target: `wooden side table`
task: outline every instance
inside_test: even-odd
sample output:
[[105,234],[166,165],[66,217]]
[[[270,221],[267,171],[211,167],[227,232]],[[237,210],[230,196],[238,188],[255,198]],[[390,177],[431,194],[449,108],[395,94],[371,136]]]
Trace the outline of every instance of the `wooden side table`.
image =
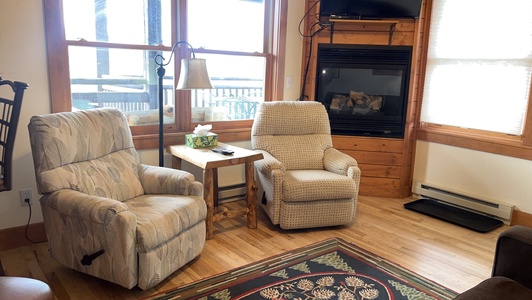
[[[206,229],[207,240],[213,237],[213,223],[225,218],[231,218],[243,215],[247,215],[248,228],[257,228],[256,205],[256,188],[254,184],[254,167],[253,162],[257,160],[263,159],[263,155],[254,151],[221,143],[214,147],[194,149],[185,145],[168,146],[166,151],[172,154],[172,167],[176,169],[181,169],[181,162],[184,160],[203,169],[203,181],[204,191],[203,196],[207,206]],[[217,191],[217,168],[236,165],[245,163],[246,198],[247,206],[245,209],[220,212],[215,214],[214,207],[214,192]],[[211,150],[216,147],[220,147],[230,149],[234,151],[233,155],[224,155],[216,153]]]

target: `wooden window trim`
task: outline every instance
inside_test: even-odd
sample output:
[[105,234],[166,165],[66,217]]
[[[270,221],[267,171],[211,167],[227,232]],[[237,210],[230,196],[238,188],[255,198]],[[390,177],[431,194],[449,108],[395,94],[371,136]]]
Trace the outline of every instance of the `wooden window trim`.
[[57,80],[52,84],[52,78],[69,78],[68,46],[65,42],[65,31],[62,22],[62,13],[63,9],[61,0],[44,0],[45,26],[48,55],[48,64],[50,80],[50,92],[52,112],[63,112],[72,110],[69,104],[71,94],[70,83],[66,80]]
[[477,131],[468,129],[453,128],[450,126],[442,126],[431,124],[427,124],[417,129],[416,134],[416,139],[419,140],[474,150],[518,158],[532,160],[532,146],[524,144],[524,137],[490,133],[486,132],[482,134]]
[[[44,0],[45,28],[47,45],[50,82],[51,112],[64,112],[71,111],[71,94],[69,70],[68,49],[69,44],[82,45],[89,44],[84,41],[67,41],[63,24],[63,9],[61,0]],[[268,43],[271,50],[267,57],[267,65],[265,91],[265,101],[272,99],[282,99],[284,78],[286,39],[286,32],[288,0],[265,0],[268,10],[274,10],[272,19],[265,22],[274,22],[270,28],[273,33],[272,41]],[[189,113],[176,117],[176,124],[165,124],[164,128],[165,134],[165,145],[184,143],[184,135],[192,130],[198,123],[191,122],[189,101],[182,101],[181,108],[176,102],[176,111],[185,111]],[[238,141],[250,139],[252,120],[212,122],[214,130],[224,142]],[[147,149],[154,149],[158,147],[158,125],[136,126],[131,128],[135,145],[138,150]],[[176,97],[187,97],[187,91],[176,91]],[[173,0],[172,8],[185,2],[180,0]],[[165,51],[167,47],[159,46],[148,46],[148,47]],[[181,18],[178,25],[180,29],[186,25]],[[107,47],[111,46],[120,46],[107,43],[101,43]],[[173,61],[179,61],[176,56]],[[176,64],[176,71],[180,67]]]

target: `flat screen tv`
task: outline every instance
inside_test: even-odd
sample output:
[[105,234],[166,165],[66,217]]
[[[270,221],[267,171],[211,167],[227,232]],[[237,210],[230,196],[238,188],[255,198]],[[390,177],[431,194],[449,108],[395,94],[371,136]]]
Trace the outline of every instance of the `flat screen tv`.
[[418,18],[420,14],[421,4],[422,0],[320,0],[320,18],[355,19],[367,19],[406,18]]

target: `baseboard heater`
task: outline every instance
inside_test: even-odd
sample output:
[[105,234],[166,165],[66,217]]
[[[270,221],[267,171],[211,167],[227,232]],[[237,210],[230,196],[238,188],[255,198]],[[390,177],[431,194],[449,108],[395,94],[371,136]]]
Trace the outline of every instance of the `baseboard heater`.
[[419,182],[414,182],[412,189],[413,193],[420,196],[422,199],[409,203],[405,204],[405,208],[413,210],[475,230],[475,231],[486,232],[498,227],[504,223],[509,224],[511,220],[514,206],[457,192],[433,185]]
[[242,184],[237,184],[223,187],[219,187],[218,192],[218,199],[219,203],[222,203],[235,201],[243,199],[245,199],[246,195],[246,184],[244,183],[240,183]]

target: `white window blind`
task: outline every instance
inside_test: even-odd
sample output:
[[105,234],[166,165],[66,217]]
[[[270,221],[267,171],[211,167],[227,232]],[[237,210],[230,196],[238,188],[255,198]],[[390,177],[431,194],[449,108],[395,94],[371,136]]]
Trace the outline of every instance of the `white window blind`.
[[427,66],[422,104],[421,122],[463,127],[518,135],[522,134],[528,101],[532,67],[532,0],[434,0],[430,32]]

